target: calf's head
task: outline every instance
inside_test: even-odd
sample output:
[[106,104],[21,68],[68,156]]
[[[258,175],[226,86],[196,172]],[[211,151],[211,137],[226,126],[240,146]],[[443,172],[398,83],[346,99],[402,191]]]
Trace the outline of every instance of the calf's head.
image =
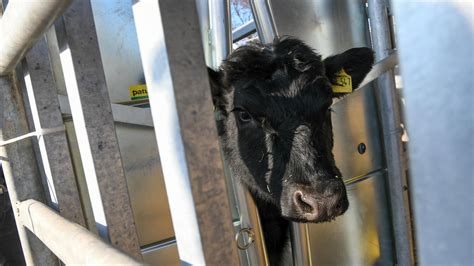
[[333,138],[331,119],[331,107],[334,98],[344,95],[334,93],[330,84],[336,82],[336,76],[342,69],[351,76],[353,89],[357,87],[371,68],[373,61],[373,52],[367,48],[355,48],[323,60],[316,52],[299,40],[291,38],[284,38],[267,45],[255,43],[238,48],[223,63],[218,71],[209,70],[214,104],[216,109],[218,131],[223,143],[225,157],[230,166],[233,176],[243,182],[257,200],[262,200],[275,206],[281,211],[282,217],[298,222],[321,222],[330,220],[344,213],[349,205],[344,184],[332,154]]

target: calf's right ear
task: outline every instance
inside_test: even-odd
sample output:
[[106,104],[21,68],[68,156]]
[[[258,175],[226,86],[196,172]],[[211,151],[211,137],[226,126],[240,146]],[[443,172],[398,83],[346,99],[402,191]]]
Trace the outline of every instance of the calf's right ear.
[[223,97],[222,75],[220,71],[216,71],[208,67],[207,67],[209,79],[211,90],[212,97],[214,105],[217,108],[221,103],[221,101]]

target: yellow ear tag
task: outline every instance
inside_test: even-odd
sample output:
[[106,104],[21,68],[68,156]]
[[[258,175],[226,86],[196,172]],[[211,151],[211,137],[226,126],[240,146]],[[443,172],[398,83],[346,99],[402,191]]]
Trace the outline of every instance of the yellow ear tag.
[[341,69],[336,75],[335,80],[334,78],[335,83],[332,84],[332,89],[334,93],[351,93],[353,89],[352,86],[352,79],[350,75],[346,73],[344,69]]

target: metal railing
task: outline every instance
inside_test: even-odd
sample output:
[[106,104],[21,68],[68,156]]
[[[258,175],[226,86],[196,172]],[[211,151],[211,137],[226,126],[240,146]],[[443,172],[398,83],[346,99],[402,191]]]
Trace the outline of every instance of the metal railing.
[[27,200],[19,203],[15,206],[18,210],[20,222],[27,228],[47,246],[60,260],[66,264],[102,264],[141,265],[138,261],[120,251],[105,242],[97,236],[83,227],[64,218],[56,212],[42,203],[35,200]]
[[[140,263],[124,254],[141,259],[141,255],[114,125],[114,115],[120,120],[127,108],[111,104],[100,55],[90,1],[27,1],[10,0],[0,21],[0,140],[4,145],[0,149],[0,154],[11,199],[13,203],[19,233],[27,264],[54,265],[60,263],[56,257],[66,263],[105,263],[136,264]],[[181,181],[188,183],[187,187],[173,185],[173,173],[178,169],[166,167],[168,171],[166,185],[169,190],[175,186],[174,193],[168,193],[171,202],[179,202],[186,198],[191,205],[184,217],[173,215],[174,225],[184,225],[176,235],[181,260],[190,263],[217,263],[238,264],[237,249],[233,242],[234,235],[224,182],[221,178],[223,173],[219,153],[202,156],[206,151],[219,149],[209,96],[191,106],[177,106],[190,111],[194,108],[200,109],[200,123],[180,119],[185,145],[187,150],[180,150],[184,165],[176,165],[183,174]],[[178,44],[197,43],[191,46],[166,52],[172,70],[178,67],[180,72],[199,70],[191,77],[203,77],[197,88],[202,93],[210,93],[204,61],[194,66],[180,64],[176,57],[184,50],[190,53],[187,58],[201,59],[202,45],[194,40],[198,35],[196,6],[193,2],[160,1],[159,8],[152,10],[166,14],[157,21],[163,25],[167,41],[171,40],[170,29],[179,24],[188,34],[189,41],[176,40]],[[84,223],[83,217],[73,211],[82,211],[76,190],[70,190],[75,175],[58,175],[56,169],[71,170],[69,157],[51,162],[55,155],[70,153],[67,145],[56,146],[66,140],[64,130],[49,132],[45,126],[61,123],[61,108],[72,115],[92,206],[94,219],[89,226],[96,226],[101,238],[79,225]],[[69,101],[57,96],[56,86],[45,38],[41,38],[53,22],[57,40],[59,49],[61,66]],[[173,87],[178,93],[185,93],[179,79],[173,79]],[[151,112],[158,112],[155,97],[150,96]],[[175,12],[186,15],[179,18],[167,15]],[[192,234],[187,234],[183,228],[197,228]],[[203,141],[187,141],[197,134]],[[161,125],[162,129],[180,126],[176,124]],[[199,191],[204,188],[208,191],[213,191],[212,196]],[[46,207],[45,203],[52,204],[59,212]],[[137,1],[136,6],[153,1]],[[140,124],[153,125],[145,119]],[[209,131],[207,135],[201,135],[203,129]],[[193,160],[186,157],[197,155]],[[194,154],[195,149],[203,152]],[[173,157],[173,152],[165,154]],[[150,66],[145,64],[145,71]],[[199,125],[199,130],[192,129]]]

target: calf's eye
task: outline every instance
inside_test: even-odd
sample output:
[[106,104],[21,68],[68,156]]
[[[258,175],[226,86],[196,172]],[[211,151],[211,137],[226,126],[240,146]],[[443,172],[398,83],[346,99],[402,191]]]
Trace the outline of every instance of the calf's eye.
[[239,111],[238,116],[240,121],[243,122],[250,122],[252,118],[250,114],[248,112],[244,111]]

